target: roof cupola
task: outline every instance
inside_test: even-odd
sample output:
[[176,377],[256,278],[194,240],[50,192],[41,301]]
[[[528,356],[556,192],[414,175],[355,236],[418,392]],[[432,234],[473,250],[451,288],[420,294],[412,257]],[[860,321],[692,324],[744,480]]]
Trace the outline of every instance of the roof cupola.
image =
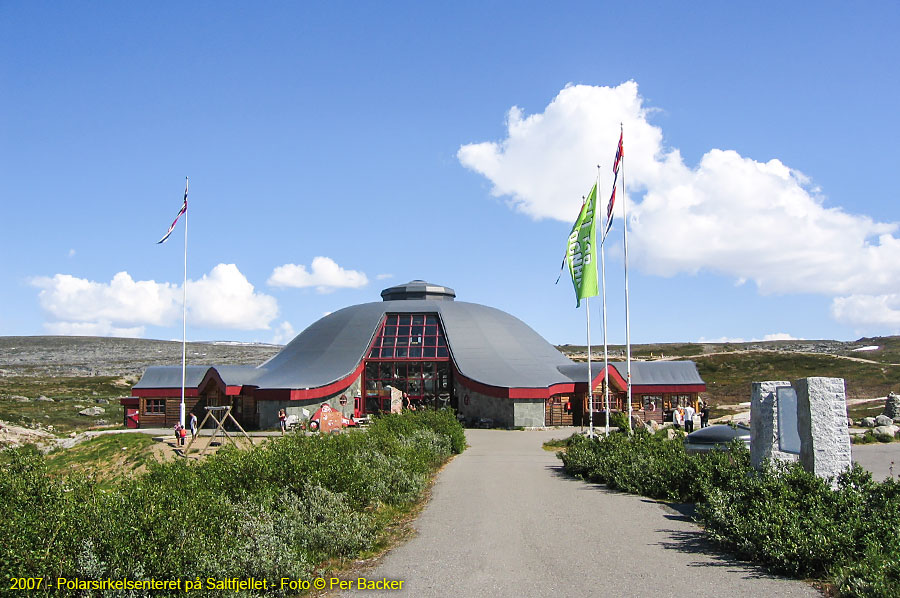
[[417,300],[438,300],[453,301],[456,295],[453,289],[439,285],[428,283],[422,280],[414,280],[407,283],[385,289],[380,293],[384,301]]

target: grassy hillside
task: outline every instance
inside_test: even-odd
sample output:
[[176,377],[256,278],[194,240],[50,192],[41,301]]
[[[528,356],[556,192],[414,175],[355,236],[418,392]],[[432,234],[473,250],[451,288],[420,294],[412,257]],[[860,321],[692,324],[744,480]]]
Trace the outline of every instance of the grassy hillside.
[[119,476],[138,473],[144,470],[148,464],[161,459],[153,449],[159,444],[146,434],[118,433],[98,436],[68,449],[61,449],[50,453],[46,459],[48,473],[55,475],[76,473],[90,476],[99,481],[107,481]]
[[[15,425],[31,427],[40,426],[46,428],[52,425],[52,431],[63,434],[83,430],[100,425],[121,425],[124,417],[123,409],[117,398],[130,395],[130,388],[136,379],[113,376],[68,376],[62,377],[12,376],[0,378],[0,419]],[[105,412],[96,416],[81,416],[78,412],[88,407],[101,407]],[[41,396],[53,401],[37,400]]]
[[[900,391],[900,337],[874,337],[849,342],[822,340],[796,340],[735,343],[668,343],[632,345],[632,357],[639,360],[688,359],[696,362],[701,376],[707,383],[709,397],[715,405],[733,405],[750,400],[750,382],[770,380],[793,380],[810,376],[840,377],[846,379],[847,399],[864,399],[884,396],[890,391]],[[573,359],[582,360],[586,357],[586,346],[564,345],[558,348]],[[622,361],[625,354],[625,346],[615,345],[609,347],[611,358]],[[857,415],[880,412],[880,406],[873,406],[856,408]],[[591,348],[595,357],[602,354],[602,346]]]
[[810,376],[844,377],[848,399],[870,398],[884,396],[890,391],[900,389],[900,366],[890,366],[854,361],[831,355],[816,355],[781,352],[745,352],[739,353],[704,356],[694,358],[701,376],[706,381],[709,395],[715,403],[733,404],[749,400],[751,381],[784,380],[791,381]]

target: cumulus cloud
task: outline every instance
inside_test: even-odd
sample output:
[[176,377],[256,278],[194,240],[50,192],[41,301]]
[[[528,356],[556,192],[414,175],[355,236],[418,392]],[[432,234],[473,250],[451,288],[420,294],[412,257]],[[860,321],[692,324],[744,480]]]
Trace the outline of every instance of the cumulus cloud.
[[[58,321],[46,324],[45,328],[56,334],[84,334],[110,336],[143,336],[146,325],[169,326],[181,320],[182,289],[180,285],[150,280],[136,281],[126,272],[119,272],[107,283],[78,278],[67,274],[57,274],[52,277],[36,277],[29,282],[40,290],[38,297],[41,307]],[[233,264],[220,264],[199,280],[187,280],[188,323],[192,326],[225,329],[269,329],[269,324],[279,313],[275,298],[255,291],[253,286]]]
[[99,336],[133,338],[142,337],[145,332],[145,326],[127,327],[120,327],[114,326],[111,322],[105,320],[97,322],[55,322],[45,323],[44,327],[47,332],[53,335],[70,336]]
[[239,270],[235,264],[219,264],[207,275],[196,281],[188,281],[187,291],[189,320],[192,325],[203,327],[247,330],[262,329],[269,329],[269,324],[278,314],[278,306],[275,298],[255,291],[254,287]]
[[328,293],[340,288],[359,288],[368,284],[368,277],[362,272],[341,268],[332,258],[317,256],[312,261],[309,272],[304,265],[288,264],[275,267],[268,281],[269,286],[298,288],[315,287],[319,293]]
[[[730,150],[710,149],[695,167],[686,165],[677,149],[664,146],[662,129],[649,123],[650,112],[633,81],[612,87],[578,85],[565,87],[540,114],[527,115],[514,106],[507,115],[507,137],[503,141],[466,144],[457,151],[461,164],[491,180],[493,195],[508,197],[511,207],[536,219],[549,218],[572,223],[601,161],[603,197],[608,198],[611,185],[611,165],[619,132],[619,123],[623,123],[628,188],[629,253],[634,265],[646,273],[667,276],[704,270],[736,278],[738,284],[753,280],[761,293],[816,293],[836,298],[832,314],[841,321],[874,320],[866,314],[854,312],[867,302],[881,305],[882,326],[892,322],[900,275],[900,240],[895,235],[898,223],[883,223],[827,205],[806,176],[775,159],[763,163]],[[616,205],[616,226],[621,227],[622,201]]]
[[863,330],[875,327],[887,327],[894,334],[900,333],[900,293],[878,295],[853,295],[833,299],[831,309],[832,316],[838,321]]
[[272,342],[273,344],[282,345],[291,341],[296,335],[294,328],[289,321],[284,321],[276,327],[274,336]]
[[754,338],[749,340],[739,337],[725,337],[725,336],[713,339],[707,339],[702,337],[696,342],[703,343],[737,343],[754,342],[773,341],[796,340],[804,340],[785,333],[770,333],[772,334],[767,334],[761,339]]

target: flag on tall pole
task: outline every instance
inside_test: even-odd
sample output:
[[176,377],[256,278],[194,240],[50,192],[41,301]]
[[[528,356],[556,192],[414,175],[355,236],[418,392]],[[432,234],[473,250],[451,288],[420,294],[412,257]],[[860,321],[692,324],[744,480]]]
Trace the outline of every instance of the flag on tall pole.
[[596,210],[598,191],[596,183],[584,201],[581,210],[568,238],[566,260],[573,283],[576,295],[577,308],[581,306],[579,300],[598,295],[598,281],[595,255],[596,247]]
[[576,295],[577,306],[580,306],[581,299],[585,299],[588,361],[588,390],[587,394],[588,406],[589,437],[593,438],[593,397],[591,360],[590,315],[589,298],[598,294],[596,258],[596,210],[599,191],[599,173],[598,179],[585,199],[578,217],[568,238],[566,258]]
[[167,232],[156,244],[161,244],[167,241],[172,232],[173,232],[178,221],[182,215],[186,214],[187,210],[188,188],[188,182],[186,177],[186,185],[184,195],[184,199],[183,204],[181,208],[176,217],[170,226]]
[[616,153],[613,164],[613,182],[611,195],[607,206],[605,226],[602,237],[604,241],[612,225],[613,217],[613,212],[616,196],[619,167],[624,157],[623,140],[623,131],[620,130],[620,138],[618,144]]
[[183,290],[183,335],[182,358],[182,374],[180,416],[179,420],[182,428],[184,428],[186,419],[185,396],[186,362],[186,282],[187,252],[187,207],[189,178],[186,177],[183,205],[163,238],[156,243],[161,244],[167,241],[174,229],[180,217],[184,214],[185,218],[184,267]]

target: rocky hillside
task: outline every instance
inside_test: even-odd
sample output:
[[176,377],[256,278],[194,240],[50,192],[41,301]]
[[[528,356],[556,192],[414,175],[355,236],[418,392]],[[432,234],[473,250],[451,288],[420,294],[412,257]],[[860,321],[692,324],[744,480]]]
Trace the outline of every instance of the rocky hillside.
[[[35,336],[31,337],[0,337],[0,377],[15,376],[45,376],[64,377],[87,376],[139,376],[148,365],[177,365],[181,363],[182,343],[175,341],[94,337]],[[192,343],[187,344],[187,364],[260,365],[282,348],[276,345],[217,342]]]

